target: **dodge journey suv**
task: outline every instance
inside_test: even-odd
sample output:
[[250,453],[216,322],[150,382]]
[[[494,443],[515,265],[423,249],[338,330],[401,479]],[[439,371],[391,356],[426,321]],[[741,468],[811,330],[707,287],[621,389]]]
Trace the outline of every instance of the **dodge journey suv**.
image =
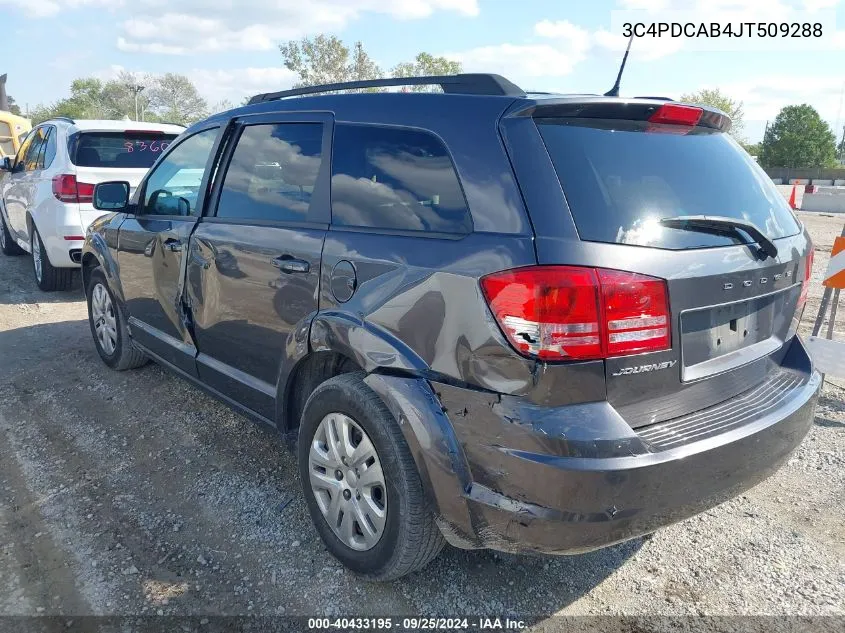
[[[527,94],[496,74],[361,81],[258,95],[247,105],[195,124],[168,146],[134,192],[130,182],[99,183],[93,194],[96,209],[113,212],[94,222],[83,245],[82,262],[92,335],[104,363],[120,371],[154,359],[247,415],[283,433],[296,448],[303,491],[314,525],[330,552],[355,572],[372,579],[393,579],[423,567],[448,543],[458,547],[567,554],[608,546],[694,515],[758,483],[780,466],[810,428],[820,380],[796,331],[807,297],[813,250],[809,238],[765,173],[727,134],[731,120],[719,111],[659,99]],[[443,93],[372,92],[337,94],[338,90],[439,83]]]

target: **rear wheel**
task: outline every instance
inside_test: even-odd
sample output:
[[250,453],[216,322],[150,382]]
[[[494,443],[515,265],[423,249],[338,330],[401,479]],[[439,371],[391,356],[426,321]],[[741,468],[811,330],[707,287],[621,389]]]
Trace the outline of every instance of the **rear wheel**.
[[0,250],[6,255],[19,255],[24,253],[23,249],[21,249],[13,239],[3,217],[1,212],[0,214]]
[[55,267],[50,263],[49,257],[37,230],[33,224],[31,232],[31,248],[34,273],[38,287],[43,291],[54,291],[67,290],[72,286],[74,269]]
[[110,367],[119,371],[140,367],[148,362],[147,357],[135,347],[130,338],[124,317],[110,290],[106,279],[101,269],[96,268],[91,273],[86,291],[88,307],[89,323],[95,346],[102,360]]
[[325,382],[314,391],[306,403],[299,432],[298,460],[304,495],[315,527],[330,552],[351,570],[371,580],[392,580],[417,570],[429,563],[442,549],[444,541],[436,524],[412,456],[397,423],[378,395],[365,384],[361,372],[337,376]]

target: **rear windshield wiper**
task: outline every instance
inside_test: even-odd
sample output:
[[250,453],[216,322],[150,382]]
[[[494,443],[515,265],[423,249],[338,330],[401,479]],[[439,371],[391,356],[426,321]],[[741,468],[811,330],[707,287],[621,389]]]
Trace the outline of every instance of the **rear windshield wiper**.
[[770,257],[775,258],[778,253],[777,246],[752,222],[734,218],[720,216],[689,215],[661,218],[660,224],[669,228],[694,231],[733,232],[740,230],[748,234],[760,247],[758,253],[763,259]]

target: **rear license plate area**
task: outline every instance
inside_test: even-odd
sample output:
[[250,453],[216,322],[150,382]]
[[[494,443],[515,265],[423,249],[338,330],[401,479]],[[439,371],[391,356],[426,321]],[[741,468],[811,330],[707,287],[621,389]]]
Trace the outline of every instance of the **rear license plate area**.
[[753,361],[778,349],[783,343],[776,335],[777,317],[785,311],[788,292],[779,292],[756,298],[682,312],[681,317],[682,376],[683,381],[696,380]]

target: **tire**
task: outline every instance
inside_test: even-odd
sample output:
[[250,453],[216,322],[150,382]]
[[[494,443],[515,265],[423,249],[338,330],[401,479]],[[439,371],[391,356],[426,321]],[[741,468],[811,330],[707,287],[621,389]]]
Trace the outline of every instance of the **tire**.
[[[421,480],[409,448],[397,423],[378,395],[366,385],[360,372],[339,375],[321,384],[307,399],[299,429],[298,460],[304,496],[314,524],[328,550],[350,570],[369,580],[387,581],[396,579],[420,569],[437,556],[445,542],[434,520],[433,510],[426,498]],[[336,469],[343,479],[335,476],[336,486],[331,480],[331,465],[322,472],[322,464],[336,464],[324,430],[342,427],[345,420],[354,433],[346,449],[338,442],[345,460],[351,449],[362,449],[362,454],[369,453],[364,440],[371,441],[373,458],[361,463],[370,465],[351,474],[348,460],[341,465],[347,472]],[[380,535],[375,542],[364,542],[367,537],[357,520],[368,521],[368,535],[378,523],[371,520],[380,497],[383,502],[384,518]],[[334,517],[332,502],[336,494],[347,500],[341,504],[350,511],[343,512],[337,532],[328,521]],[[375,481],[378,475],[366,476],[375,465],[381,466],[383,492],[379,494],[378,485],[361,484],[357,479]],[[357,530],[348,530],[347,516],[356,517]],[[341,534],[348,536],[361,541],[352,547]],[[344,485],[349,486],[350,496],[346,498]],[[355,507],[362,507],[366,514],[358,514]],[[363,495],[361,502],[353,490]],[[312,471],[317,483],[312,485]]]
[[50,262],[47,252],[36,228],[32,225],[31,249],[32,253],[33,270],[38,287],[43,291],[61,291],[70,289],[73,283],[74,268],[54,267]]
[[12,238],[1,212],[0,213],[0,250],[6,255],[12,256],[24,254],[25,253]]
[[147,363],[148,359],[133,343],[129,335],[124,315],[113,295],[104,274],[100,268],[95,268],[90,275],[86,292],[90,328],[96,349],[105,364],[115,370],[122,371],[139,367]]

